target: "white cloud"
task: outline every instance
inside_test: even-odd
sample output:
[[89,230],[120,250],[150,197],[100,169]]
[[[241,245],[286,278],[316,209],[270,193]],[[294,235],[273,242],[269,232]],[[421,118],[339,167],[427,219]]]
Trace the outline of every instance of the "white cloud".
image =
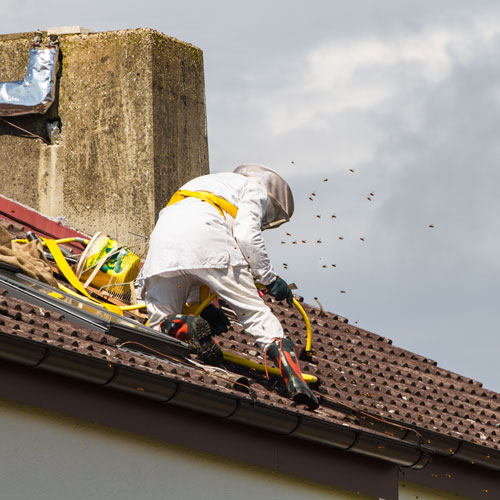
[[[271,91],[252,90],[250,105],[260,112],[267,131],[273,138],[310,132],[331,130],[335,151],[343,152],[343,144],[349,144],[350,154],[344,154],[338,163],[354,165],[367,162],[381,144],[388,139],[388,133],[374,119],[374,115],[392,113],[402,126],[410,130],[416,130],[420,125],[420,98],[447,78],[455,65],[469,63],[483,46],[500,33],[500,29],[494,20],[480,20],[465,28],[433,27],[415,34],[381,37],[370,36],[351,40],[336,40],[321,44],[309,52],[300,62],[282,69],[282,84]],[[351,148],[352,139],[359,141],[357,147]]]

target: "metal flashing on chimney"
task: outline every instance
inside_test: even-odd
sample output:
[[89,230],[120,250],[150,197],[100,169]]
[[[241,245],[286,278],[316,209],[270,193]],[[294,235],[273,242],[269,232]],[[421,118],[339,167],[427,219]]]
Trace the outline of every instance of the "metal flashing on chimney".
[[0,82],[0,116],[18,116],[36,113],[43,114],[47,111],[54,101],[56,88],[56,69],[58,61],[59,49],[57,37],[53,36],[46,47],[41,47],[42,36],[41,32],[36,32],[32,47],[29,52],[26,74],[22,80]]

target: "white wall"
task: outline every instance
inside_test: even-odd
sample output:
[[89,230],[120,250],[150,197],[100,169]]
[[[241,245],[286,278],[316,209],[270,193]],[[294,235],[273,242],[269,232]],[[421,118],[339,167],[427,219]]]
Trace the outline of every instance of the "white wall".
[[151,500],[155,499],[182,500],[200,499],[209,500],[253,500],[309,500],[373,500],[369,497],[317,485],[288,476],[245,465],[150,439],[72,418],[0,400],[0,500]]
[[399,481],[399,500],[413,500],[417,499],[422,500],[474,500],[469,497],[462,496],[441,492],[437,490],[404,481]]

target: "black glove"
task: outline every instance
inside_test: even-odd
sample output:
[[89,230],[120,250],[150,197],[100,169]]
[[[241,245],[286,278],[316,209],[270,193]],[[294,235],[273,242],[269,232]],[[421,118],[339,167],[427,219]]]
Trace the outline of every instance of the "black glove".
[[276,280],[269,285],[266,286],[270,294],[278,300],[280,301],[285,299],[289,305],[293,305],[293,295],[292,291],[286,282],[281,278],[277,276]]
[[212,331],[212,334],[215,335],[222,333],[227,332],[230,325],[230,321],[221,309],[217,307],[213,304],[209,304],[201,313],[200,316],[208,322]]

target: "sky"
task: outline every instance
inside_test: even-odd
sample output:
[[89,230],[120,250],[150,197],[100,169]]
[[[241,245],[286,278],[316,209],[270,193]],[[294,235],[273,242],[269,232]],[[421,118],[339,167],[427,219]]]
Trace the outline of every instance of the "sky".
[[185,0],[176,2],[161,0],[87,2],[18,0],[14,3],[1,0],[0,34],[62,26],[79,25],[99,31],[142,27],[154,29],[200,47],[204,53],[210,168],[212,172],[227,171],[242,163],[260,163],[275,169],[290,183],[295,197],[295,213],[290,223],[264,234],[274,268],[285,279],[298,285],[297,293],[307,302],[348,318],[350,323],[394,340],[393,344],[437,361],[441,367],[481,381],[486,388],[500,392],[500,376],[496,369],[500,347],[498,309],[500,274],[500,5],[497,1],[435,0],[266,1]]

